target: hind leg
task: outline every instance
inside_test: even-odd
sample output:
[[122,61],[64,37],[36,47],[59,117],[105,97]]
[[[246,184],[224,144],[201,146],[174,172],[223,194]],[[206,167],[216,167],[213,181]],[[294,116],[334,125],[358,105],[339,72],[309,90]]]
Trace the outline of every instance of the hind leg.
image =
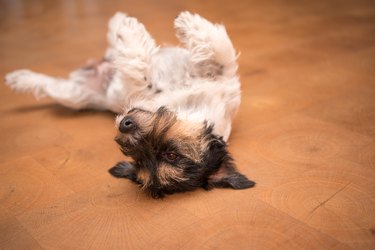
[[195,76],[215,80],[221,77],[233,78],[237,72],[236,53],[223,25],[214,24],[210,22],[198,15],[187,12],[182,12],[175,20],[174,24],[176,31],[177,38],[191,51],[190,66],[190,71],[192,76]]
[[107,62],[103,62],[95,66],[91,65],[77,70],[71,73],[69,79],[56,78],[28,70],[17,70],[6,75],[5,82],[11,89],[17,92],[27,93],[31,93],[38,99],[44,97],[49,97],[56,101],[62,105],[76,110],[89,108],[103,110],[108,108],[106,94],[107,87],[110,82],[110,69]]

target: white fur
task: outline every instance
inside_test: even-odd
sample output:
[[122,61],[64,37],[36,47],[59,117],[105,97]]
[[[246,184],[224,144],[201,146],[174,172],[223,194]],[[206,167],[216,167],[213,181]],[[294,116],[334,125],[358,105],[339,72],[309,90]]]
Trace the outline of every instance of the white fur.
[[[237,68],[236,53],[223,25],[213,24],[198,15],[183,11],[175,20],[174,25],[179,39],[186,48],[173,47],[169,48],[159,48],[143,25],[134,18],[120,12],[115,14],[109,22],[109,30],[107,35],[109,46],[105,57],[106,61],[89,68],[78,69],[70,74],[69,79],[59,79],[40,74],[27,70],[19,70],[6,75],[6,84],[15,91],[32,93],[38,98],[46,96],[51,97],[64,106],[75,109],[83,109],[90,108],[102,110],[107,109],[117,113],[125,114],[131,108],[136,107],[155,112],[159,107],[164,106],[176,113],[179,119],[200,122],[207,121],[215,126],[213,131],[227,140],[230,134],[232,120],[240,103],[240,83],[236,74]],[[118,123],[123,115],[116,119]]]

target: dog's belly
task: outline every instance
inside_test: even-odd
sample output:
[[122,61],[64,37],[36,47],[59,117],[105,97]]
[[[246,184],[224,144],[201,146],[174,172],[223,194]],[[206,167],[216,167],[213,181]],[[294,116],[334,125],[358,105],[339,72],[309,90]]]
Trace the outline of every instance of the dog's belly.
[[190,79],[188,68],[189,62],[189,58],[190,54],[186,49],[175,47],[171,47],[169,48],[162,48],[152,57],[151,61],[151,65],[149,75],[147,80],[149,85],[153,91],[159,93],[166,90],[174,90],[177,88],[181,88],[189,85],[189,77]]

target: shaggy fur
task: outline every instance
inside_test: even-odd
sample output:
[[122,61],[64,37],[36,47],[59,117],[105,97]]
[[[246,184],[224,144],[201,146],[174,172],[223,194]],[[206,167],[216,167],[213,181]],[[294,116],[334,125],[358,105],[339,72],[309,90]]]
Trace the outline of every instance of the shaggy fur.
[[69,79],[60,79],[26,70],[19,70],[6,75],[6,84],[14,90],[21,92],[31,92],[38,98],[48,96],[63,105],[75,109],[87,109],[110,110],[120,114],[115,121],[119,131],[116,140],[122,152],[133,159],[131,163],[121,162],[111,169],[110,173],[115,176],[127,178],[137,183],[155,198],[176,192],[192,190],[199,187],[207,189],[215,187],[230,187],[236,189],[248,188],[255,184],[237,171],[226,148],[226,143],[231,131],[231,123],[240,103],[240,83],[237,74],[236,53],[223,25],[213,24],[198,15],[183,11],[175,20],[174,24],[178,38],[185,47],[160,48],[138,20],[123,13],[117,13],[111,18],[107,35],[109,47],[103,60],[97,63],[93,62],[71,73]]

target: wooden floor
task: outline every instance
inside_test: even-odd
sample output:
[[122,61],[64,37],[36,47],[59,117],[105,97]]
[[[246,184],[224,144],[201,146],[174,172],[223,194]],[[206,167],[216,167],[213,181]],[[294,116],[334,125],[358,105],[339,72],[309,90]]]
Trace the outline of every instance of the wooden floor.
[[139,18],[161,44],[177,44],[172,25],[174,17],[182,10],[197,12],[214,22],[224,22],[235,46],[241,53],[239,61],[243,93],[241,109],[234,123],[234,129],[230,142],[230,149],[241,171],[258,183],[255,188],[241,191],[227,190],[199,191],[171,196],[163,200],[153,200],[147,197],[134,185],[127,181],[110,177],[106,170],[123,158],[113,140],[115,133],[114,114],[88,111],[74,112],[56,105],[50,100],[35,101],[32,96],[13,93],[1,83],[0,92],[0,249],[7,249],[161,249],[375,249],[375,1],[367,1],[277,1],[156,1],[41,1],[1,0],[0,7],[0,75],[19,68],[29,68],[52,75],[64,76],[90,58],[100,58],[106,46],[105,36],[108,17],[119,10]]

